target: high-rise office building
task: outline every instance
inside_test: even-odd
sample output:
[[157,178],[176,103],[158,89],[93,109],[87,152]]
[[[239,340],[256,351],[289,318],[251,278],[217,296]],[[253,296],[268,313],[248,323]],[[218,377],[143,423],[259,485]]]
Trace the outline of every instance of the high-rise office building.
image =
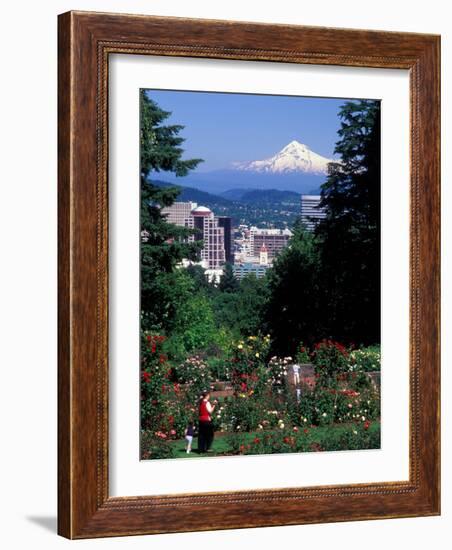
[[225,257],[225,261],[230,264],[234,263],[233,245],[232,236],[232,221],[231,217],[223,216],[218,216],[217,221],[218,219],[218,225],[224,229],[224,237]]
[[166,222],[181,226],[192,227],[192,220],[190,220],[191,212],[197,207],[197,203],[191,202],[174,202],[171,206],[162,208],[162,214],[166,216]]
[[325,209],[320,207],[321,195],[301,195],[301,219],[304,224],[309,231],[313,231],[319,222],[326,217]]
[[279,252],[287,246],[292,235],[292,232],[288,229],[281,230],[279,229],[259,229],[253,226],[250,231],[250,243],[251,253],[253,257],[258,257],[263,246],[266,249],[269,259],[275,258]]
[[226,261],[224,232],[224,228],[219,225],[218,220],[214,215],[212,211],[206,207],[199,206],[192,210],[191,215],[193,219],[193,228],[198,231],[195,235],[195,240],[203,240],[203,247],[201,251],[201,258],[205,264],[209,269],[217,269],[223,265]]
[[232,255],[231,250],[232,241],[231,232],[231,218],[227,217],[217,218],[210,209],[192,202],[175,202],[170,206],[162,209],[162,213],[165,214],[168,222],[181,226],[197,230],[194,234],[188,237],[188,241],[192,241],[203,240],[203,247],[201,251],[201,259],[202,263],[206,269],[213,270],[219,269],[227,260],[229,252],[229,257]]

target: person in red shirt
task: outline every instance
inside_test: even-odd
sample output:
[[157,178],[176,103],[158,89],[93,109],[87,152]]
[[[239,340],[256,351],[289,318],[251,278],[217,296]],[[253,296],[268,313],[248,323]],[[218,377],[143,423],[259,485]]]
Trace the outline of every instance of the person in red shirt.
[[198,419],[199,423],[198,440],[198,453],[204,453],[210,450],[214,437],[213,425],[211,416],[216,406],[216,402],[212,405],[210,402],[210,394],[208,391],[204,391],[199,402],[199,414]]

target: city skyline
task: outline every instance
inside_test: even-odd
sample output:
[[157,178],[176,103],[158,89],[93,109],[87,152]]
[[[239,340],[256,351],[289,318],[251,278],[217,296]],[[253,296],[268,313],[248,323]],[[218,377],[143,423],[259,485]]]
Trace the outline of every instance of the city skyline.
[[[208,279],[218,283],[224,272],[224,267],[227,263],[232,265],[234,275],[239,280],[249,274],[254,274],[257,278],[263,277],[277,256],[289,243],[293,233],[289,228],[282,229],[274,228],[259,228],[250,224],[238,224],[229,216],[218,215],[210,207],[191,201],[175,201],[172,205],[162,209],[162,213],[168,222],[196,231],[193,235],[187,237],[189,242],[204,240],[199,261],[182,260],[181,266],[196,264],[204,268]],[[323,218],[322,210],[317,211],[313,208],[318,205],[319,197],[315,197],[315,204],[310,203],[308,212],[303,213],[303,198],[307,197],[302,195],[300,203],[301,218],[309,232],[315,228],[315,222]],[[311,215],[317,219],[311,223]]]

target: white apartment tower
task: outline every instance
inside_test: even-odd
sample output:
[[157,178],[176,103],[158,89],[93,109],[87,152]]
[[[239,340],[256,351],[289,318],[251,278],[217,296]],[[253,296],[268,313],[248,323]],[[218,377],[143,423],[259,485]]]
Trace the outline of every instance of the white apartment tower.
[[321,195],[301,195],[301,219],[304,224],[309,231],[313,231],[319,222],[326,217],[326,214],[324,208],[320,208],[319,206],[321,199]]

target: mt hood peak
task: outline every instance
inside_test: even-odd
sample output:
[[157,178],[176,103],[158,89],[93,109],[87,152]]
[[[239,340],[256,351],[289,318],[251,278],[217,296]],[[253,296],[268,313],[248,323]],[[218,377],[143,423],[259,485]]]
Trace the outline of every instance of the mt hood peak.
[[308,174],[323,175],[327,174],[328,163],[333,161],[314,152],[306,145],[294,139],[273,156],[267,159],[241,162],[234,162],[232,165],[234,170],[255,172],[280,174],[287,173],[295,173],[299,172]]

